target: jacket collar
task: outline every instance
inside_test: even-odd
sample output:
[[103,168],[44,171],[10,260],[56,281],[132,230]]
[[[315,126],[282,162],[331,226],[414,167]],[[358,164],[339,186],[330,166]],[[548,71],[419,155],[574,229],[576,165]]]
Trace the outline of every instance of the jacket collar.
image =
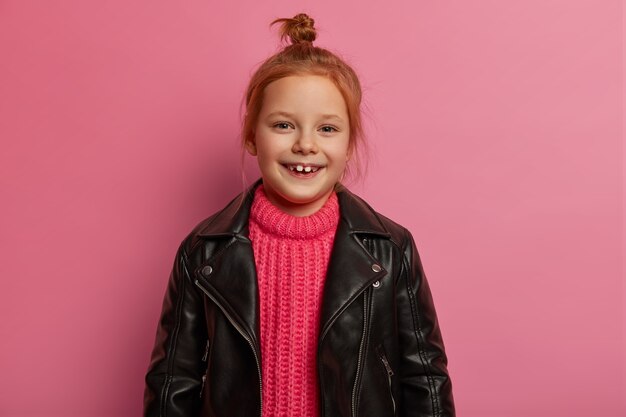
[[[229,241],[223,248],[195,268],[196,284],[216,302],[237,328],[244,329],[242,334],[251,341],[256,353],[260,355],[260,308],[256,269],[254,261],[245,261],[254,259],[252,245],[249,238],[248,219],[255,188],[261,183],[260,177],[254,184],[232,201],[205,226],[196,233],[202,239],[210,239],[230,237]],[[370,285],[386,275],[387,271],[378,259],[374,258],[361,242],[360,234],[376,235],[382,238],[390,238],[390,234],[385,228],[372,208],[363,200],[342,186],[337,191],[340,214],[340,218],[328,266],[320,314],[320,341],[340,313],[360,294]]]
[[[261,184],[263,178],[259,178],[242,193],[234,199],[209,223],[200,229],[197,236],[210,237],[232,236],[237,235],[247,238],[249,234],[248,222],[255,189]],[[344,220],[350,232],[378,235],[382,237],[390,237],[389,233],[382,224],[372,208],[364,201],[342,185],[337,190],[337,194],[340,212],[340,222]]]

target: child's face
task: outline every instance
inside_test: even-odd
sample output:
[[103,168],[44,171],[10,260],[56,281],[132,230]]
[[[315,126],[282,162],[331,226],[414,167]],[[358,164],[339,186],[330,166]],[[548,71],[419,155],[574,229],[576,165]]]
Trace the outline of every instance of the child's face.
[[[287,213],[298,216],[311,215],[323,206],[345,169],[349,156],[349,122],[346,104],[340,92],[328,77],[305,75],[285,77],[271,83],[264,89],[264,101],[256,126],[254,142],[250,141],[246,143],[246,148],[252,155],[256,155],[263,179],[264,188],[270,201]],[[308,173],[304,170],[300,173],[290,170],[289,166],[297,166],[299,163],[304,169],[307,165],[318,166],[317,171]]]

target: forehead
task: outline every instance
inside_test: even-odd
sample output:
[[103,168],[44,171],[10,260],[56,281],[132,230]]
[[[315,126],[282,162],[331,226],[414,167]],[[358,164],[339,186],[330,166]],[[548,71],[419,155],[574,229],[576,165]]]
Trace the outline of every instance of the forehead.
[[344,118],[347,114],[347,106],[340,91],[331,80],[326,77],[314,75],[301,75],[299,76],[288,76],[272,82],[266,86],[264,93],[264,101],[262,113],[267,114],[274,112],[305,113],[340,113]]

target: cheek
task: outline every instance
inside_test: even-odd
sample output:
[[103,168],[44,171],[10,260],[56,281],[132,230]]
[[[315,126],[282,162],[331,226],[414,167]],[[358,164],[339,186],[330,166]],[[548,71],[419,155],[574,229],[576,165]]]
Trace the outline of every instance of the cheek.
[[265,172],[269,172],[269,170],[274,170],[279,168],[276,163],[278,159],[276,153],[272,149],[262,145],[260,146],[257,145],[257,161],[259,166],[261,170]]
[[257,134],[255,137],[255,143],[257,152],[259,157],[263,158],[264,156],[268,154],[268,145],[267,147],[268,142],[266,137],[262,134]]
[[338,144],[337,146],[332,149],[332,153],[333,157],[337,163],[345,163],[347,160],[349,156],[349,148],[347,144]]

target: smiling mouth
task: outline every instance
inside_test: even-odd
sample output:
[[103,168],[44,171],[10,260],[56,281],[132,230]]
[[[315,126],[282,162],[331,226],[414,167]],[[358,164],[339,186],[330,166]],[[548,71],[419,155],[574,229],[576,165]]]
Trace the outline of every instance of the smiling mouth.
[[283,164],[286,168],[293,172],[298,173],[314,173],[324,167],[320,166],[296,164]]

